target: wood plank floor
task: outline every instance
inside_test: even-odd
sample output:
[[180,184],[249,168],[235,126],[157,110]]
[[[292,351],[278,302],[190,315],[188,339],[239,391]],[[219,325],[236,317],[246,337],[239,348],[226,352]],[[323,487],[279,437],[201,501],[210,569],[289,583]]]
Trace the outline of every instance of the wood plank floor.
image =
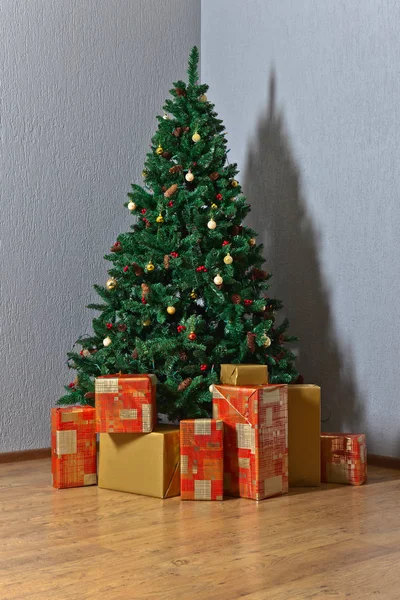
[[259,502],[234,498],[223,502],[181,502],[178,497],[164,501],[90,487],[56,491],[50,487],[49,459],[40,459],[35,461],[0,465],[0,600],[79,600],[83,599],[110,600],[234,600],[238,598],[250,600],[355,599],[381,598],[387,600],[400,599],[400,471],[370,468],[370,483],[360,488],[345,486],[325,486],[320,490],[296,490],[287,496]]

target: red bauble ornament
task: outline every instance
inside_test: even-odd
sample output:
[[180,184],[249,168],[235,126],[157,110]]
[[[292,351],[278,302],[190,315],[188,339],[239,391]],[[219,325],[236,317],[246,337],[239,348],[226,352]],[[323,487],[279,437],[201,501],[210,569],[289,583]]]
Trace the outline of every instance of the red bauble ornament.
[[129,270],[129,266],[125,266],[123,269],[124,272],[127,272]]
[[207,370],[207,364],[201,364],[200,366],[200,370],[203,371]]
[[244,301],[244,305],[247,306],[251,306],[253,304],[253,300],[249,299],[245,299]]
[[171,201],[169,201],[167,205],[169,207],[173,207],[174,203]]
[[146,214],[147,210],[146,208],[142,208],[141,210],[141,214]]
[[222,244],[222,246],[225,246],[230,244],[230,242],[226,240],[224,240]]
[[174,258],[176,258],[180,255],[176,252],[174,251],[170,253],[170,256]]
[[142,304],[147,304],[147,301],[145,297],[143,295],[141,300]]
[[177,328],[178,333],[180,333],[186,330],[186,327],[183,325],[179,325]]
[[216,196],[216,199],[220,201],[220,199],[221,201],[223,197],[222,194],[218,193]]
[[112,329],[113,325],[113,324],[109,322],[107,323],[106,324],[106,328],[108,329]]
[[196,340],[197,336],[194,332],[192,332],[188,335],[188,339],[192,341]]
[[76,383],[72,382],[68,384],[68,388],[73,389],[75,388],[75,384]]

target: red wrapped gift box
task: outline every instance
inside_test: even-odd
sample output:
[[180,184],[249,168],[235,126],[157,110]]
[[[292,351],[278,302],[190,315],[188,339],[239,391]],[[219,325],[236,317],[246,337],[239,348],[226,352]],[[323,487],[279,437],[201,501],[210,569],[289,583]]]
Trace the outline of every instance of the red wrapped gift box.
[[287,493],[288,489],[288,426],[287,385],[243,386],[214,385],[213,390],[213,417],[224,421],[224,492],[229,495],[239,496],[258,500]]
[[156,423],[157,413],[155,400],[157,379],[154,375],[140,374],[120,374],[96,377],[95,384],[96,427],[97,433],[148,433],[152,431]]
[[51,418],[52,464],[53,486],[57,488],[69,488],[97,484],[97,455],[95,421],[95,408],[83,406],[72,406],[74,407],[53,408]]
[[181,500],[223,500],[223,421],[214,419],[194,419],[180,421],[180,447],[181,469]]
[[349,484],[359,486],[366,482],[367,478],[367,453],[366,438],[365,434],[329,433],[321,433],[321,481],[327,483],[334,483]]

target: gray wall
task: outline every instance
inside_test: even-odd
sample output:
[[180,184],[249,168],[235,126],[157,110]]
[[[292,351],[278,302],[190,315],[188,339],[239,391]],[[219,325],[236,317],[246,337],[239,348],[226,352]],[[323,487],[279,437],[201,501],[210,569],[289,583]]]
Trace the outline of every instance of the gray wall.
[[400,322],[397,311],[400,293],[399,265],[400,115],[400,3],[395,0],[264,0],[245,2],[238,0],[202,1],[202,79],[212,85],[209,93],[226,125],[231,148],[230,159],[239,163],[242,183],[254,210],[250,220],[260,231],[259,239],[266,244],[267,267],[274,273],[272,292],[285,301],[293,331],[301,337],[299,362],[307,380],[323,385],[325,430],[366,430],[370,452],[400,456],[399,362]]
[[78,336],[88,331],[92,314],[83,307],[95,298],[91,284],[105,281],[107,264],[102,259],[119,232],[128,229],[131,219],[123,205],[131,181],[141,181],[140,175],[150,139],[157,126],[156,118],[174,80],[185,75],[187,58],[191,47],[200,42],[200,0],[114,0],[3,0],[1,4],[2,74],[3,90],[1,152],[1,287],[0,452],[49,446],[49,412],[70,376],[65,364],[66,354]]

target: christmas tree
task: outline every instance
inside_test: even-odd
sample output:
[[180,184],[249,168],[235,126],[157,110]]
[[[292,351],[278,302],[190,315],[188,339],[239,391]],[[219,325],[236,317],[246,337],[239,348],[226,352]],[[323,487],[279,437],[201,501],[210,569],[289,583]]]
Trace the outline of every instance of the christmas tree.
[[101,313],[93,321],[93,335],[78,339],[81,351],[68,353],[69,366],[78,372],[75,381],[66,387],[67,393],[59,400],[60,404],[94,404],[94,378],[100,374],[127,373],[155,373],[159,382],[157,392],[158,410],[173,419],[208,416],[211,408],[210,384],[218,382],[220,363],[255,363],[268,365],[271,383],[293,383],[298,376],[294,363],[295,356],[286,346],[297,338],[287,335],[288,319],[278,325],[276,316],[283,303],[268,296],[270,274],[263,270],[262,245],[257,245],[256,232],[241,223],[250,210],[237,179],[237,165],[227,162],[227,144],[222,123],[206,95],[209,86],[198,83],[198,50],[194,47],[189,58],[188,83],[177,81],[171,91],[172,98],[165,101],[163,116],[158,116],[158,125],[143,170],[144,186],[134,184],[126,206],[135,219],[130,231],[120,235],[105,258],[112,263],[105,286],[94,286],[103,303],[88,305]]

